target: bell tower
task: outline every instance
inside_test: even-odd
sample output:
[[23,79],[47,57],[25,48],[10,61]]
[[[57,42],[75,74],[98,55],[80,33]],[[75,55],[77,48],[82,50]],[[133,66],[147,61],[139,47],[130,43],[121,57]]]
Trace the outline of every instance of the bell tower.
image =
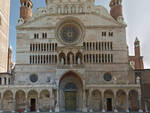
[[122,0],[111,0],[109,7],[110,5],[110,13],[112,17],[116,20],[119,18],[117,17],[123,16],[122,11]]
[[25,23],[27,21],[32,17],[32,10],[33,4],[31,0],[20,0],[21,5],[20,10],[20,18],[23,18]]
[[134,45],[135,49],[134,47],[135,53],[135,69],[144,69],[143,61],[143,57],[141,56],[140,49],[140,42],[138,38],[137,37],[134,43]]

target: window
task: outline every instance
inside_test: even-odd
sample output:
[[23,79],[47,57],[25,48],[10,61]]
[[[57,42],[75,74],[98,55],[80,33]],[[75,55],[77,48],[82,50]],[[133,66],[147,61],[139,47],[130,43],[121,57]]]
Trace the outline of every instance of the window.
[[65,91],[76,91],[77,89],[76,85],[73,83],[68,83],[65,87]]
[[102,36],[105,37],[106,37],[106,32],[102,32]]
[[24,6],[26,6],[26,2],[24,2]]
[[113,37],[113,32],[109,32],[109,36],[112,37]]
[[34,34],[34,39],[39,39],[39,34],[37,33]]
[[111,81],[112,79],[112,77],[110,73],[105,73],[104,76],[104,80],[107,81]]
[[30,4],[28,3],[27,7],[28,5],[28,8],[30,8]]
[[47,33],[42,33],[42,38],[45,39],[47,38]]
[[38,75],[34,74],[31,74],[30,77],[30,81],[34,83],[38,81]]

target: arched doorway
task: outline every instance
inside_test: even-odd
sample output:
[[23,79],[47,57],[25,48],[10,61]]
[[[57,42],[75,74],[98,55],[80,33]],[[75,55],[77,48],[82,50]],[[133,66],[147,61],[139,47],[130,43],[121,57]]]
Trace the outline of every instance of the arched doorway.
[[80,78],[76,73],[72,72],[69,72],[65,74],[64,75],[60,80],[59,87],[60,88],[59,91],[59,98],[60,102],[59,103],[60,107],[60,111],[81,111],[82,109],[82,89],[83,91],[82,86],[83,88],[82,82]]
[[42,90],[40,93],[39,104],[40,102],[40,111],[44,112],[49,111],[50,107],[50,94],[48,90]]
[[126,111],[127,102],[126,98],[126,94],[125,91],[121,90],[120,89],[117,93],[117,101],[116,106],[118,111]]
[[129,93],[129,101],[130,107],[132,111],[138,111],[139,109],[139,105],[138,96],[138,92],[134,90],[131,90]]
[[75,84],[70,82],[71,83],[67,83],[64,90],[65,96],[65,110],[68,111],[76,111],[76,102],[77,88]]
[[13,93],[12,92],[8,90],[8,91],[5,92],[4,95],[3,110],[8,111],[16,109],[13,107],[15,107],[13,101]]
[[28,97],[29,107],[30,111],[36,111],[37,103],[38,105],[38,93],[36,91],[32,90],[30,92],[29,90]]
[[114,106],[114,95],[112,91],[110,90],[108,90],[104,92],[105,108],[107,111],[113,111],[114,109],[113,110]]
[[21,90],[20,90],[16,92],[16,97],[15,95],[16,101],[16,110],[22,109],[23,111],[25,109],[26,101],[25,96],[25,92]]
[[92,110],[95,112],[101,111],[102,107],[101,102],[101,95],[100,91],[96,90],[95,89],[92,93],[92,97],[91,106]]

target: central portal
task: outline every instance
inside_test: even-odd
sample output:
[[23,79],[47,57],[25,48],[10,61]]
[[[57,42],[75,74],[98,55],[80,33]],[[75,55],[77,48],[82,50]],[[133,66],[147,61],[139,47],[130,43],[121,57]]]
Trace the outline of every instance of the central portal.
[[83,95],[82,90],[83,92],[83,84],[81,78],[75,73],[71,71],[70,71],[66,73],[65,73],[60,80],[59,87],[59,101],[60,111],[63,112],[80,112],[82,111]]
[[65,107],[66,111],[76,111],[76,92],[65,92]]
[[76,111],[76,93],[77,89],[76,85],[72,83],[68,83],[65,87],[65,110],[68,111]]

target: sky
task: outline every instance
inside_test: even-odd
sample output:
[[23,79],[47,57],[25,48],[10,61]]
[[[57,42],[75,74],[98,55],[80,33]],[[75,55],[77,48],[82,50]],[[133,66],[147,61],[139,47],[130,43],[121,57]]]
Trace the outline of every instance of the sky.
[[[141,53],[143,57],[144,55],[144,66],[146,69],[150,69],[150,8],[149,3],[150,5],[150,0],[123,0],[123,13],[125,21],[127,25],[126,31],[127,38],[127,42],[129,49],[129,53],[130,55],[134,55],[134,42],[136,37],[138,37],[141,43]],[[9,38],[9,44],[12,46],[13,50],[13,61],[17,60],[16,59],[16,28],[17,22],[19,18],[20,12],[20,0],[11,0],[10,23]],[[32,0],[34,5],[33,9],[33,13],[37,8],[41,7],[45,7],[45,0]],[[101,5],[107,8],[109,13],[110,7],[109,9],[109,4],[110,0],[95,0],[95,4],[97,5]]]

